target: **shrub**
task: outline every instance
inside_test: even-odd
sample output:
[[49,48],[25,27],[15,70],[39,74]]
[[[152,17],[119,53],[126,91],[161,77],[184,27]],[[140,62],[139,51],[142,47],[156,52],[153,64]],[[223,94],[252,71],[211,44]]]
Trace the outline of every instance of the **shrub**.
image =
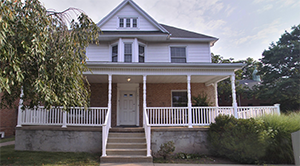
[[207,94],[203,93],[201,94],[200,94],[196,97],[197,96],[193,96],[192,99],[193,106],[208,106],[212,104],[208,101],[208,97]]
[[265,155],[265,150],[267,145],[265,139],[267,138],[267,134],[263,134],[264,128],[263,121],[259,121],[254,119],[237,119],[231,116],[225,115],[220,115],[215,119],[215,123],[212,123],[209,130],[208,137],[211,147],[212,154],[216,154],[219,156],[226,157],[235,161],[242,163],[256,163],[259,159]]
[[173,141],[169,141],[169,142],[162,144],[161,143],[160,150],[159,149],[158,154],[164,158],[165,159],[171,155],[175,150],[174,142]]
[[263,120],[266,128],[267,131],[268,129],[269,144],[266,149],[266,155],[262,159],[269,163],[284,164],[290,164],[294,163],[293,149],[292,146],[291,133],[295,132],[299,130],[300,130],[300,112],[296,113],[292,113],[288,115],[268,115],[258,118],[261,120]]

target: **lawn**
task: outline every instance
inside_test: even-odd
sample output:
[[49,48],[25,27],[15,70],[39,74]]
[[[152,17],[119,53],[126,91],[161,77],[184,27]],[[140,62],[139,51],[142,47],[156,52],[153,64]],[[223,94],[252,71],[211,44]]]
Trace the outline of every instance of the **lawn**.
[[98,154],[87,153],[57,152],[42,152],[20,151],[15,151],[14,149],[14,145],[9,145],[11,146],[5,146],[0,148],[0,165],[43,165],[47,166],[56,165],[76,165],[76,166],[80,165],[99,166],[100,162],[100,153]]
[[8,138],[0,139],[0,143],[9,142],[10,141],[14,141],[15,139],[15,137],[10,137],[12,138]]

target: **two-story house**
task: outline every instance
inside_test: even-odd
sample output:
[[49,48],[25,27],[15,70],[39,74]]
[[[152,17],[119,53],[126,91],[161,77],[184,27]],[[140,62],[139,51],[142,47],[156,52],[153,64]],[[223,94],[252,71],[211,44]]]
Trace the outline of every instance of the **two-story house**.
[[[208,125],[213,122],[215,117],[220,113],[231,114],[240,118],[249,118],[265,112],[277,110],[278,107],[256,108],[238,108],[236,102],[234,78],[234,71],[241,68],[244,64],[221,64],[211,63],[211,53],[210,49],[218,39],[213,37],[158,23],[136,4],[131,0],[124,0],[97,24],[103,32],[99,35],[100,45],[90,44],[86,49],[86,54],[88,58],[87,65],[92,71],[84,73],[90,83],[91,89],[90,107],[88,111],[81,108],[73,108],[68,112],[62,112],[58,107],[47,111],[42,107],[32,110],[19,111],[16,135],[16,150],[52,151],[85,151],[89,152],[102,151],[101,162],[149,162],[159,149],[161,144],[171,140],[175,142],[176,152],[197,153],[208,153],[206,142],[206,136],[207,128],[193,127]],[[219,107],[217,97],[217,82],[231,77],[233,102],[231,107]],[[206,94],[211,105],[207,107],[192,106],[192,97],[200,94]]]

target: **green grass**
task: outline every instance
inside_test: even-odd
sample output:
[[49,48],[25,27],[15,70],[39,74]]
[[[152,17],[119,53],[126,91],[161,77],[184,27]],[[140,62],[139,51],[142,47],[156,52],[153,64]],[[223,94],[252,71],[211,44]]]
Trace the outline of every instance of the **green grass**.
[[9,145],[11,146],[7,146],[1,147],[0,152],[0,165],[29,165],[27,166],[34,165],[43,165],[47,166],[56,165],[74,165],[78,166],[80,165],[99,166],[100,162],[100,153],[98,154],[87,153],[57,152],[43,152],[21,151],[15,151],[14,149],[14,145]]
[[5,138],[0,140],[0,143],[9,142],[10,141],[14,141],[15,139],[15,137],[10,137],[12,138]]

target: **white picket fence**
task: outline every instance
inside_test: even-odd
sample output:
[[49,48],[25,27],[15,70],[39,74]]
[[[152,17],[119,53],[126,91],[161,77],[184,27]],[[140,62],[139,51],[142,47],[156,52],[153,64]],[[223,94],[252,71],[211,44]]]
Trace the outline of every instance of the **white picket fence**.
[[[189,125],[188,111],[188,107],[147,107],[146,110],[149,120],[149,126],[187,126]],[[214,122],[216,117],[221,114],[230,115],[234,116],[234,107],[191,107],[191,124],[193,125],[202,126],[209,125]],[[279,113],[280,115],[279,106],[273,105],[275,106],[245,107],[237,107],[237,118],[247,119],[256,117],[261,116],[266,114]]]
[[86,110],[83,108],[75,107],[71,109],[67,112],[62,111],[62,108],[58,107],[59,108],[52,108],[49,110],[46,109],[42,106],[39,107],[34,109],[28,109],[22,110],[18,113],[21,113],[19,121],[20,125],[55,125],[78,126],[102,126],[102,125],[105,121],[105,117],[107,113],[108,109],[107,107],[90,107]]

